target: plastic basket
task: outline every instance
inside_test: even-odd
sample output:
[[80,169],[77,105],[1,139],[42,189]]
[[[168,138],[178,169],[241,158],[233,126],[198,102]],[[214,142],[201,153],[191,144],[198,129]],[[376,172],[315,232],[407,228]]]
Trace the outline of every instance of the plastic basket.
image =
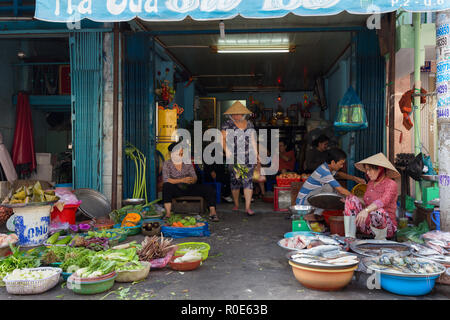
[[3,278],[3,282],[5,283],[7,292],[11,294],[23,295],[32,294],[39,294],[47,291],[54,287],[59,281],[60,276],[62,269],[60,268],[42,267],[40,268],[31,268],[26,270],[42,270],[40,271],[48,270],[52,270],[57,272],[55,274],[47,278],[38,280],[8,280],[9,274]]
[[140,233],[141,233],[142,221],[139,224],[134,227],[121,227],[121,224],[117,224],[113,227],[114,229],[119,228],[123,229],[127,231],[127,236],[131,236],[136,235]]
[[206,224],[204,226],[198,227],[194,227],[190,228],[186,227],[178,227],[162,226],[161,229],[161,234],[162,232],[165,237],[177,238],[194,237],[209,237],[210,235],[209,226],[207,222],[203,222]]
[[200,249],[199,251],[202,255],[202,261],[206,260],[210,249],[210,245],[208,243],[200,242],[185,242],[187,243],[182,243],[177,245],[179,249],[175,252],[175,256],[180,256],[185,254],[188,250],[193,249]]
[[79,207],[79,205],[64,205],[63,209],[61,212],[55,205],[51,213],[51,220],[55,220],[58,219],[62,222],[67,222],[70,224],[75,224],[76,222],[76,213]]
[[276,177],[277,185],[277,186],[282,187],[290,187],[292,182],[299,182],[303,180],[300,178],[282,178]]

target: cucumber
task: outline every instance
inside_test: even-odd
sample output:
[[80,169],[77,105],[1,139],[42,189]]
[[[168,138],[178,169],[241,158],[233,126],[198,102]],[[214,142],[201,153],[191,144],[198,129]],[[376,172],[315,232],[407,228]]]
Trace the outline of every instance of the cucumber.
[[55,233],[47,239],[47,243],[50,244],[55,244],[55,243],[58,239],[60,235],[60,232],[57,232]]
[[60,240],[55,243],[56,244],[67,244],[72,240],[72,236],[69,235]]

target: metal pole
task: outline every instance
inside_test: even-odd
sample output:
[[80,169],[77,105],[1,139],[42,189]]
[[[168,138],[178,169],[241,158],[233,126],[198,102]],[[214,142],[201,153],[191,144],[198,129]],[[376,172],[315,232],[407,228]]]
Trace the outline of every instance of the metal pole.
[[[421,37],[421,13],[413,13],[414,37],[414,75],[415,93],[420,95],[421,91],[421,69],[420,71],[421,63],[421,49],[422,47],[420,39]],[[421,125],[420,108],[420,96],[416,95],[414,98],[414,134],[415,156],[421,152],[421,144],[420,129]],[[421,193],[420,183],[416,181],[415,184],[415,196],[416,200],[422,200]]]
[[449,103],[450,91],[449,87],[450,81],[450,10],[438,13],[437,18],[437,31],[436,35],[437,61],[436,88],[438,100],[437,115],[438,122],[439,150],[438,154],[439,176],[440,208],[441,230],[446,231],[450,231],[450,105]]
[[117,208],[117,184],[118,162],[118,112],[119,78],[119,28],[118,23],[114,23],[113,46],[113,92],[113,132],[112,153],[113,151],[112,160],[112,181],[111,202],[111,206],[113,210]]
[[389,62],[388,85],[387,91],[388,93],[388,115],[389,117],[388,122],[389,126],[388,131],[389,147],[389,151],[388,153],[390,162],[394,164],[395,158],[395,97],[395,64],[396,52],[395,48],[396,24],[396,11],[389,14],[390,41],[389,46]]

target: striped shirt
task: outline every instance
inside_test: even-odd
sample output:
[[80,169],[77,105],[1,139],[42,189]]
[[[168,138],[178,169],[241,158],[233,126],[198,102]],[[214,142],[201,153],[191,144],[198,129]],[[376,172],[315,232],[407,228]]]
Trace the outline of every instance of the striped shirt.
[[327,163],[325,162],[317,168],[305,182],[297,195],[296,204],[305,204],[306,199],[309,193],[319,188],[320,188],[326,184],[330,184],[334,188],[340,187],[340,184],[335,180],[334,176],[336,173],[336,171],[331,172]]

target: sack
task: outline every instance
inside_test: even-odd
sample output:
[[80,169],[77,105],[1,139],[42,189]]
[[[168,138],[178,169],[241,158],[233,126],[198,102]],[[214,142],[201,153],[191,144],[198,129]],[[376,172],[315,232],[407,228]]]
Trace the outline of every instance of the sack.
[[362,103],[353,88],[350,86],[344,96],[339,103],[338,111],[334,126],[337,131],[348,131],[359,130],[368,128],[368,123],[366,114]]
[[207,222],[205,222],[205,225],[201,227],[196,227],[190,228],[186,227],[184,228],[180,227],[176,227],[162,226],[161,229],[161,233],[163,233],[164,237],[170,237],[176,239],[176,238],[195,237],[209,237],[210,235],[209,227]]
[[421,181],[422,179],[424,163],[423,160],[423,154],[419,153],[413,160],[409,162],[406,169],[406,173],[412,178],[417,181]]

